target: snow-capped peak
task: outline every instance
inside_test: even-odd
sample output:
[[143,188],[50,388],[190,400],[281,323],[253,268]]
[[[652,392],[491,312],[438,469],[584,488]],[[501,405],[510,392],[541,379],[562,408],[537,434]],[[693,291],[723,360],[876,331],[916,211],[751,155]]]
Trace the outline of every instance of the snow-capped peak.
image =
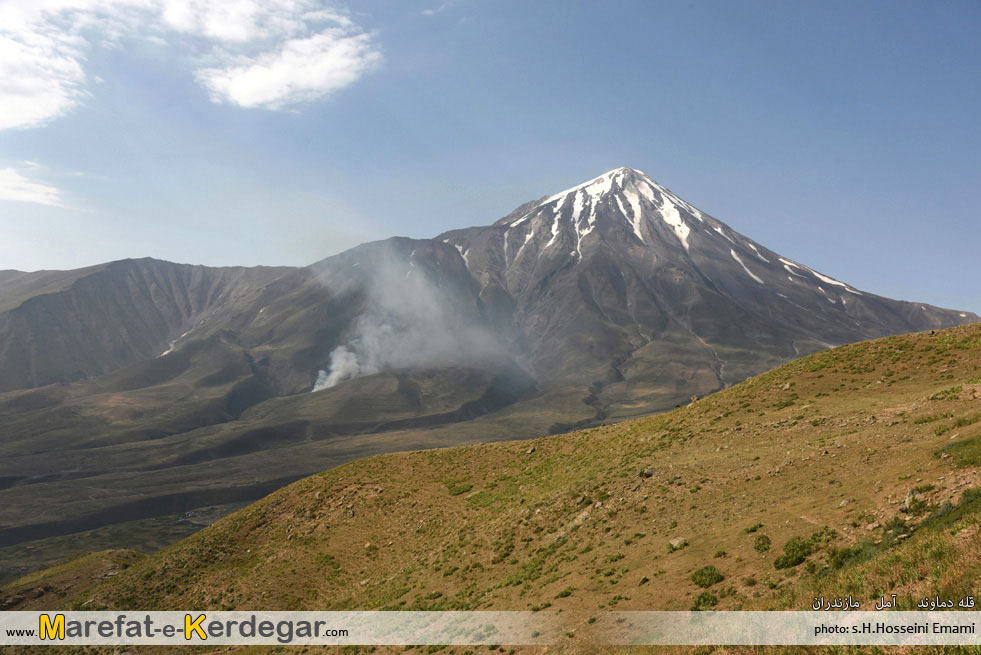
[[576,232],[576,254],[581,254],[582,239],[594,229],[597,218],[597,209],[604,204],[630,226],[633,233],[639,240],[646,243],[649,231],[643,228],[645,220],[661,220],[670,227],[686,250],[690,247],[688,240],[691,228],[682,214],[686,214],[704,222],[702,213],[653,180],[642,171],[628,167],[619,167],[590,180],[546,198],[530,210],[508,224],[509,229],[519,227],[524,223],[547,212],[553,221],[552,234],[557,234],[560,220],[570,220]]

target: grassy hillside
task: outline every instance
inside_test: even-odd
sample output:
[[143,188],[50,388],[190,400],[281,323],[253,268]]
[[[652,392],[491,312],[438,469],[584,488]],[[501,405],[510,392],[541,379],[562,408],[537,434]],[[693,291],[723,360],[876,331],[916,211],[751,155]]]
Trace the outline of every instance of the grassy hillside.
[[814,594],[851,593],[866,602],[892,592],[907,600],[925,594],[974,592],[981,563],[979,467],[981,452],[981,324],[866,342],[812,355],[664,415],[547,438],[372,457],[296,482],[172,547],[78,593],[44,597],[52,607],[175,609],[191,607],[225,609],[566,609],[600,617],[604,609],[691,609],[808,608]]

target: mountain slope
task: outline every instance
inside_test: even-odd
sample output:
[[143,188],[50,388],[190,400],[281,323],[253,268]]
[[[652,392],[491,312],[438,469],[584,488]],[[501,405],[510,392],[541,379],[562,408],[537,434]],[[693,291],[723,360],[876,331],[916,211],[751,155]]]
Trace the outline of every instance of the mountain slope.
[[158,356],[168,348],[168,341],[228,310],[232,306],[253,301],[259,288],[289,270],[281,268],[207,268],[146,259],[120,261],[76,271],[18,274],[9,271],[0,276],[0,391],[41,386],[102,375],[136,362]]
[[303,268],[208,268],[148,260],[122,261],[72,272],[0,273],[0,392],[0,450],[0,548],[127,521],[252,500],[286,483],[345,462],[378,453],[531,437],[661,411],[725,387],[803,354],[842,342],[976,321],[976,315],[876,297],[779,256],[686,203],[637,170],[621,168],[561,193],[526,204],[494,225],[449,232],[435,239],[396,238],[363,245]]
[[622,167],[570,189],[522,207],[490,227],[449,231],[439,238],[456,247],[481,286],[481,297],[494,306],[508,309],[527,343],[535,373],[550,381],[587,378],[606,387],[600,398],[613,416],[645,408],[670,406],[694,393],[699,395],[724,387],[782,361],[826,347],[891,334],[945,327],[979,320],[972,314],[882,298],[859,290],[778,255],[690,205],[637,170]]
[[[971,326],[857,344],[809,356],[669,414],[529,442],[489,444],[437,451],[385,455],[353,463],[294,484],[61,604],[68,606],[171,609],[193,607],[268,609],[524,609],[547,606],[601,617],[603,609],[688,609],[704,591],[691,580],[693,571],[712,564],[725,578],[709,590],[719,609],[745,609],[812,601],[793,588],[896,547],[911,534],[915,537],[977,515],[978,482],[981,447],[981,326]],[[917,591],[961,590],[947,568],[915,560],[926,553],[919,547],[904,554],[922,574],[914,580]],[[861,585],[863,604],[891,592],[914,593],[903,578],[875,572],[885,586]],[[970,548],[959,556],[977,562],[977,527],[958,534]],[[789,562],[783,547],[799,536],[811,551]]]

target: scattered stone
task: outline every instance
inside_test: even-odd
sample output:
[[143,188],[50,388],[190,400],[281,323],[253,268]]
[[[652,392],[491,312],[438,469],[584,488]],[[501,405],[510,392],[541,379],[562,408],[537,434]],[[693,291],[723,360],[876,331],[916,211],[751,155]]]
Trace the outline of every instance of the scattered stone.
[[783,385],[782,390],[787,391],[791,389],[791,384],[792,383],[788,382]]
[[669,543],[672,550],[679,550],[684,547],[688,545],[687,539],[682,537],[673,539]]
[[25,597],[22,595],[13,595],[6,598],[0,599],[0,611],[6,611],[17,606],[25,600]]
[[880,527],[880,524],[877,522],[872,522],[874,523],[870,523],[865,526],[865,530],[869,531],[873,531]]
[[642,577],[639,583],[641,585],[643,585],[649,582],[649,578],[645,576],[646,577]]
[[526,454],[530,455],[536,452],[536,448],[533,446],[526,451]]
[[842,508],[848,505],[849,503],[849,499],[843,499],[838,506],[840,508]]
[[650,468],[644,468],[639,471],[638,476],[642,478],[649,478],[653,477],[654,469]]
[[900,511],[905,513],[909,511],[913,504],[916,502],[922,501],[922,496],[914,491],[910,490],[907,494],[904,500]]

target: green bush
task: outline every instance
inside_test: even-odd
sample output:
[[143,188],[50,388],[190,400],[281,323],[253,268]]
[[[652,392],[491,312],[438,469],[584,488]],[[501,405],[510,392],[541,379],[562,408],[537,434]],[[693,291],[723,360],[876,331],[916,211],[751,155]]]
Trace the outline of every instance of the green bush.
[[718,604],[718,598],[712,593],[707,591],[700,594],[696,599],[692,607],[692,611],[701,611],[710,609]]
[[761,534],[756,537],[754,545],[754,549],[758,552],[765,552],[769,550],[771,546],[771,540],[766,534]]
[[723,580],[724,576],[718,570],[715,566],[710,565],[701,568],[692,573],[691,578],[692,582],[701,587],[707,588]]
[[799,536],[795,536],[786,543],[784,547],[784,553],[775,559],[774,564],[776,569],[792,568],[802,563],[813,550],[813,545],[810,541]]
[[852,546],[839,549],[832,549],[828,558],[830,567],[834,570],[840,569],[850,564],[863,562],[872,559],[878,550],[873,541],[865,540]]
[[450,495],[453,496],[461,495],[468,492],[473,488],[473,484],[463,483],[461,484],[447,483],[446,486]]

